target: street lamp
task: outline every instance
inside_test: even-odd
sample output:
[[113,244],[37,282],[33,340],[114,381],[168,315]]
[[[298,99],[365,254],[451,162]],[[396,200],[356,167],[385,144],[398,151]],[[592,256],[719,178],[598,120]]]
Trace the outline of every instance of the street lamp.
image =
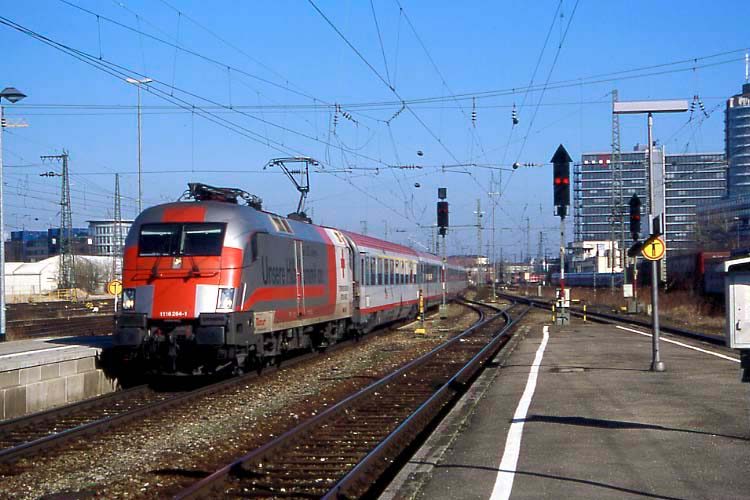
[[6,288],[5,283],[5,244],[4,229],[3,206],[3,178],[2,174],[3,170],[2,161],[2,132],[6,125],[3,113],[2,98],[14,104],[27,96],[15,88],[11,87],[6,87],[0,94],[0,342],[6,339],[6,324],[5,301]]
[[138,212],[142,212],[142,171],[141,148],[141,92],[140,94],[141,84],[147,84],[153,81],[152,79],[148,78],[141,79],[125,78],[126,82],[137,86],[137,119],[138,141]]
[[[657,228],[654,223],[655,207],[655,194],[653,160],[653,139],[652,135],[653,121],[653,113],[684,112],[689,108],[686,100],[666,100],[662,101],[617,101],[613,103],[613,114],[647,114],[648,138],[649,184],[649,215],[648,219],[650,236],[655,236],[661,228]],[[665,365],[660,359],[659,342],[658,291],[657,261],[652,259],[651,272],[652,326],[652,358],[651,371],[661,372],[665,370]],[[666,215],[661,212],[660,224],[663,228],[666,224]]]

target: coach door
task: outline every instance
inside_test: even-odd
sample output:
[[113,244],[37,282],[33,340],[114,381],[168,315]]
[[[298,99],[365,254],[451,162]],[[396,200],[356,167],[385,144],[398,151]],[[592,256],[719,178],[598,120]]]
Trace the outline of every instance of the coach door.
[[298,240],[294,240],[294,255],[296,278],[296,288],[297,316],[300,317],[304,315],[305,307],[305,294],[304,271],[303,273],[304,265],[304,261],[302,245],[302,241]]

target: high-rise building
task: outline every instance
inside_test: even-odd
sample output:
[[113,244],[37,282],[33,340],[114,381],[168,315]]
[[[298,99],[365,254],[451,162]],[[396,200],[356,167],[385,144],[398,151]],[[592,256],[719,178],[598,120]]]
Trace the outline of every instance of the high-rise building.
[[698,208],[713,205],[726,196],[727,180],[726,182],[727,163],[724,153],[666,154],[666,211],[667,249],[676,253],[695,250]]
[[[94,251],[94,255],[105,256],[111,256],[116,255],[117,233],[115,220],[94,220],[88,221],[89,225],[88,231],[93,238]],[[133,220],[120,220],[121,234],[121,239],[120,246],[124,246],[124,242]]]
[[726,155],[728,163],[728,192],[730,197],[736,197],[750,194],[750,83],[745,83],[742,88],[742,93],[731,97],[727,101],[725,113],[725,135]]
[[[648,152],[646,146],[637,146],[635,151],[621,153],[622,175],[622,197],[618,185],[614,186],[616,196],[612,196],[613,179],[610,153],[583,153],[581,163],[574,167],[574,220],[576,241],[618,241],[624,238],[626,245],[630,240],[628,201],[635,192],[642,201],[642,237],[648,233],[647,215],[649,211],[648,180]],[[679,252],[693,249],[695,245],[696,214],[699,207],[716,202],[726,195],[726,176],[727,166],[724,153],[705,153],[665,154],[664,146],[654,150],[654,170],[659,174],[664,171],[664,184],[660,192],[655,193],[655,202],[662,206],[666,220],[665,234],[668,252]]]
[[[636,146],[636,151],[620,153],[620,162],[622,166],[622,200],[620,200],[619,186],[615,186],[615,192],[613,197],[613,178],[611,164],[611,153],[584,153],[579,164],[574,165],[574,180],[573,204],[575,241],[600,241],[621,240],[621,233],[619,225],[620,216],[623,220],[625,237],[629,240],[629,223],[627,209],[627,203],[634,192],[642,201],[642,213],[647,213],[649,201],[648,196],[647,153],[642,146]],[[653,168],[662,168],[661,163],[655,160]],[[642,233],[646,233],[648,228],[644,227]]]

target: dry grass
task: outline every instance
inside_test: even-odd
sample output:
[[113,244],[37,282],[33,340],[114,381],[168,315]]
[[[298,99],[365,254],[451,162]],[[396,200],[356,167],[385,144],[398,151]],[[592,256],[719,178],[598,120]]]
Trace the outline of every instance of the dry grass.
[[[670,290],[665,292],[660,290],[659,297],[660,319],[663,323],[703,332],[723,335],[725,320],[725,311],[723,298],[717,299],[702,297],[690,292],[682,290]],[[614,292],[608,287],[591,288],[587,287],[571,287],[570,298],[591,306],[609,308],[614,312],[619,312],[626,304],[626,299],[622,297],[622,290],[617,288]],[[645,305],[644,309],[651,304],[650,287],[644,287],[637,290],[638,300]],[[525,287],[521,286],[513,291],[517,293],[538,296],[538,286]],[[555,295],[555,287],[542,287],[542,297],[552,299]]]

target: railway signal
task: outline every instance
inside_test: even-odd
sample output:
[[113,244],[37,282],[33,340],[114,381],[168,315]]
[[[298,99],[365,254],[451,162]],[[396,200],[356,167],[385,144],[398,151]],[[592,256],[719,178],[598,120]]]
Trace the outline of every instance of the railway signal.
[[439,233],[442,238],[441,278],[442,290],[442,301],[439,310],[440,318],[444,320],[447,316],[446,293],[446,245],[445,238],[449,224],[449,204],[445,200],[447,197],[447,188],[438,188],[438,197],[440,201],[437,202],[437,222],[439,229]]
[[441,236],[445,236],[447,228],[449,224],[449,206],[448,202],[444,201],[439,201],[437,204],[437,222]]
[[557,207],[559,216],[564,218],[567,212],[567,208],[570,204],[570,163],[572,160],[563,145],[560,145],[552,158],[553,168],[553,177],[554,205]]
[[560,246],[560,288],[557,292],[555,321],[559,326],[570,322],[569,308],[569,290],[565,290],[565,219],[570,201],[570,164],[572,160],[568,153],[562,144],[560,144],[551,160],[553,164],[553,199],[560,221],[561,229],[560,233],[561,237]]
[[630,230],[633,240],[634,241],[638,241],[640,235],[641,227],[641,202],[638,196],[634,193],[629,202],[630,214]]

